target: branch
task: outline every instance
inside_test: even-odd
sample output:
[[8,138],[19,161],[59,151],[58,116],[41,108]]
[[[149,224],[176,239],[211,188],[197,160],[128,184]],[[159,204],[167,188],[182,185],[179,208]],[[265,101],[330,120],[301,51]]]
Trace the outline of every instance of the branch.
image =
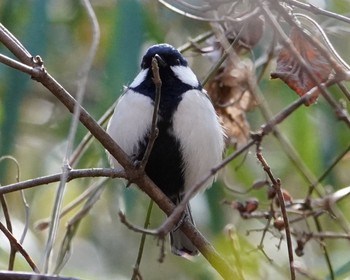
[[288,251],[290,266],[291,279],[294,280],[296,279],[295,272],[294,264],[293,249],[291,237],[290,227],[288,219],[288,215],[286,209],[284,198],[284,197],[281,191],[281,183],[279,179],[275,179],[274,175],[272,173],[271,169],[262,155],[259,145],[258,146],[258,150],[256,154],[258,159],[262,165],[264,170],[267,174],[268,175],[277,194],[280,205],[282,215],[284,223],[284,226],[286,234],[287,243]]
[[66,185],[69,169],[70,171],[69,158],[71,156],[73,148],[73,144],[76,134],[79,122],[79,117],[82,103],[84,96],[89,73],[96,53],[99,42],[100,34],[98,22],[89,0],[82,0],[82,2],[85,7],[92,25],[93,33],[93,39],[86,60],[85,60],[80,73],[81,77],[78,83],[77,98],[74,108],[73,116],[68,135],[66,150],[63,160],[63,171],[59,185],[56,192],[54,204],[52,209],[51,220],[43,260],[43,271],[48,273],[50,261],[50,257],[55,239],[56,239],[60,213],[63,201],[64,192]]
[[[290,51],[309,76],[315,85],[316,83],[318,89],[322,95],[331,106],[334,110],[338,119],[344,121],[347,126],[350,127],[350,118],[347,113],[345,109],[338,105],[328,92],[327,88],[326,88],[324,83],[320,83],[316,76],[296,49],[293,43],[284,32],[274,16],[270,16],[274,13],[265,5],[258,2],[265,17],[270,23],[280,37],[284,41],[282,41]],[[325,57],[330,61],[335,70],[337,74],[340,73],[345,76],[349,75],[340,67],[336,65],[338,64],[328,55],[326,50],[317,42],[309,36],[305,36],[311,41],[318,46],[318,50],[323,54],[327,54]],[[285,20],[293,26],[299,28],[296,23],[291,20],[290,17],[280,4],[275,0],[275,4],[274,9],[280,13]]]
[[39,271],[37,267],[34,262],[26,251],[22,246],[22,245],[18,243],[16,239],[8,229],[0,222],[0,229],[5,235],[9,241],[12,247],[22,255],[33,270],[33,271],[37,272]]
[[[90,115],[81,105],[76,105],[80,107],[80,111],[79,120],[104,147],[124,168],[125,176],[129,181],[136,184],[169,216],[176,206],[170,200],[151,180],[138,169],[134,167],[133,163],[126,154]],[[188,222],[183,223],[182,230],[186,235],[200,251],[217,272],[225,279],[233,279],[237,274],[228,264],[216,251],[212,246],[200,233],[197,229]],[[73,114],[76,101],[42,66],[42,64],[36,63],[33,68],[40,70],[34,72],[33,78],[39,82],[45,87]],[[20,55],[26,52],[18,47],[14,46]],[[0,27],[0,39],[3,31]],[[9,188],[3,192],[10,192]],[[11,40],[7,36],[5,40]]]
[[33,61],[33,57],[20,42],[15,36],[0,23],[0,41],[4,44],[6,48],[12,52],[23,64],[33,67],[34,66]]
[[[79,178],[94,177],[127,178],[127,176],[124,170],[118,170],[111,168],[90,168],[88,169],[69,170],[67,174],[67,182],[71,181],[71,180]],[[60,182],[63,172],[55,174],[41,177],[3,186],[0,187],[0,195],[3,194],[17,191],[48,184],[55,182]]]
[[156,55],[152,59],[152,63],[153,81],[155,85],[155,99],[152,119],[151,128],[151,129],[147,146],[143,157],[140,166],[141,170],[145,170],[145,168],[152,150],[154,144],[156,139],[158,136],[159,131],[157,127],[158,121],[158,114],[160,102],[162,81],[161,82],[159,71],[159,67],[157,61]]
[[284,2],[286,2],[291,5],[297,7],[298,7],[313,13],[316,15],[322,15],[342,21],[348,23],[350,23],[350,18],[346,16],[335,13],[322,9],[311,4],[305,3],[299,1],[293,0],[288,0]]

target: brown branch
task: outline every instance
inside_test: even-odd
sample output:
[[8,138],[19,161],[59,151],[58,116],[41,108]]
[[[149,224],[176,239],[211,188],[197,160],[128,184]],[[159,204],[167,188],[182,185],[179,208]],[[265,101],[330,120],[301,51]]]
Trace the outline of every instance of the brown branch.
[[[205,182],[217,172],[229,163],[247,150],[253,145],[257,142],[260,142],[264,136],[274,131],[274,127],[280,123],[285,119],[298,108],[310,99],[316,92],[317,88],[315,87],[308,92],[303,96],[292,103],[277,114],[266,123],[267,124],[262,125],[260,131],[251,135],[252,139],[238,150],[228,157],[217,166],[213,168],[211,172],[199,182],[195,185],[187,192],[182,201],[178,204],[176,208],[162,225],[158,229],[159,235],[164,235],[168,233],[173,227],[180,218],[187,205],[189,201]],[[329,81],[327,84],[334,82],[335,81]]]
[[342,233],[332,232],[322,231],[324,232],[314,233],[313,232],[307,233],[302,233],[292,232],[292,234],[296,236],[301,236],[299,235],[305,236],[307,240],[314,238],[315,239],[345,239],[350,240],[350,235],[346,233]]
[[2,63],[10,67],[25,73],[31,75],[29,76],[34,76],[40,74],[38,73],[34,73],[39,71],[37,69],[30,66],[28,66],[22,63],[8,57],[2,54],[0,54],[0,63]]
[[15,36],[0,23],[0,41],[4,44],[6,48],[12,52],[21,62],[29,66],[34,66],[33,63],[33,58],[31,55]]
[[276,179],[272,173],[271,169],[262,155],[259,145],[258,145],[256,154],[258,159],[262,165],[264,170],[267,174],[270,179],[275,190],[277,194],[280,205],[282,215],[284,223],[284,225],[286,236],[288,251],[290,266],[291,279],[294,280],[296,279],[295,273],[294,262],[293,249],[291,237],[290,227],[284,199],[284,197],[281,191],[281,183],[279,179]]
[[159,72],[159,68],[157,60],[156,55],[152,59],[153,82],[155,86],[155,97],[153,113],[151,125],[151,129],[150,133],[149,138],[145,152],[141,162],[140,167],[143,171],[145,168],[149,159],[150,155],[159,132],[157,125],[158,123],[158,116],[161,94],[161,89],[162,83]]
[[33,260],[32,260],[30,256],[22,246],[22,245],[18,243],[16,239],[8,229],[0,222],[0,230],[2,231],[9,241],[12,247],[22,255],[33,270],[33,271],[37,272],[39,271]]
[[164,235],[171,231],[176,223],[178,222],[182,215],[189,201],[200,189],[205,182],[234,159],[243,153],[252,146],[255,142],[254,140],[250,140],[245,146],[243,146],[238,150],[228,157],[218,165],[212,168],[211,172],[200,181],[196,184],[186,193],[184,197],[171,214],[166,220],[158,229],[160,236]]
[[[13,234],[12,224],[9,213],[6,200],[4,195],[2,193],[0,196],[0,204],[2,208],[5,219],[6,225],[6,227],[9,233]],[[14,245],[14,243],[9,240],[10,242],[10,254],[9,261],[8,270],[13,270],[16,252],[17,251]]]
[[[67,182],[77,178],[94,177],[126,178],[127,177],[124,170],[118,170],[110,168],[92,168],[88,169],[69,170],[67,174],[68,175]],[[60,181],[61,177],[63,173],[59,173],[50,175],[24,181],[3,186],[0,187],[0,194],[3,194],[17,191],[51,183]]]
[[[160,208],[169,216],[176,206],[169,200],[144,173],[137,169],[127,155],[101,127],[90,115],[84,108],[77,104],[75,99],[42,67],[42,63],[36,63],[33,68],[40,70],[35,72],[32,77],[44,86],[73,114],[75,105],[80,106],[80,111],[79,120],[104,147],[125,169],[125,177],[131,182],[136,184],[155,201]],[[200,233],[197,229],[188,222],[183,223],[182,230],[219,274],[226,279],[233,279],[237,274],[217,252],[212,246]],[[25,53],[21,48],[15,47],[19,56]],[[38,56],[36,61],[42,62]],[[2,29],[0,29],[0,41],[1,37]],[[7,37],[4,40],[13,40]]]

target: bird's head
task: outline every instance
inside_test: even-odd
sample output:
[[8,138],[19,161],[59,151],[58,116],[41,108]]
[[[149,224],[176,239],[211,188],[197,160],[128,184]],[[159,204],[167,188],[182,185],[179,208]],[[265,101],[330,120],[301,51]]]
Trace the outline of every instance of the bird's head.
[[142,69],[146,69],[151,67],[151,65],[153,57],[156,57],[160,68],[169,68],[175,66],[180,66],[187,67],[188,64],[186,59],[182,56],[178,50],[172,46],[168,44],[160,44],[152,46],[147,50],[147,51],[142,60],[141,67]]
[[168,44],[159,44],[151,46],[143,57],[141,64],[141,72],[130,86],[132,88],[137,88],[146,84],[153,86],[152,60],[154,58],[156,58],[159,66],[159,72],[163,87],[182,88],[185,86],[187,90],[191,88],[199,88],[200,84],[196,76],[188,66],[188,62],[187,61],[176,48]]

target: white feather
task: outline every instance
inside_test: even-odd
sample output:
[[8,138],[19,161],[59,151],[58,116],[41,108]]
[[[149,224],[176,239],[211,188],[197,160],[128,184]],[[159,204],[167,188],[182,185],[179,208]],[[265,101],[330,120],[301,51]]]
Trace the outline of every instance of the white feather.
[[[151,124],[154,107],[150,98],[141,94],[135,92],[129,89],[120,98],[116,106],[116,107],[107,127],[107,132],[124,151],[124,152],[130,156],[137,152],[139,143],[150,128]],[[114,158],[110,158],[111,162],[117,169],[120,165]]]
[[[174,114],[173,121],[174,133],[179,140],[183,154],[185,175],[185,191],[190,189],[194,185],[207,176],[212,168],[221,162],[224,148],[224,133],[212,104],[205,94],[197,90],[188,90],[183,96]],[[214,177],[203,186],[203,189],[207,187],[212,183]]]
[[144,69],[140,71],[138,75],[137,75],[133,81],[129,86],[132,88],[134,88],[141,84],[144,81],[148,71],[148,69]]
[[199,83],[197,78],[196,76],[190,68],[185,66],[171,66],[171,68],[175,75],[184,83],[194,87],[198,87]]

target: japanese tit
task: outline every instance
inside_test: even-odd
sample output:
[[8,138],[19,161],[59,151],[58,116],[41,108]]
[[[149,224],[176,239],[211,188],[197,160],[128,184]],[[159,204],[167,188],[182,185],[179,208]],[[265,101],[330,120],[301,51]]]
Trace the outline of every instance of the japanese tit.
[[[224,148],[224,133],[212,104],[205,91],[202,87],[196,76],[188,66],[186,59],[173,47],[167,44],[158,44],[149,48],[143,57],[140,72],[119,99],[106,131],[124,151],[135,161],[142,161],[148,142],[150,132],[155,99],[155,87],[151,65],[153,56],[157,58],[159,67],[159,72],[162,83],[157,126],[159,131],[145,169],[146,173],[153,181],[175,204],[179,203],[186,192],[208,174],[212,168],[221,162]],[[198,250],[178,227],[170,233],[172,252],[177,255],[198,255]],[[115,167],[120,167],[119,163],[112,157],[111,161]],[[212,184],[214,177],[204,185],[203,189]],[[193,220],[188,206],[186,212],[192,222]]]

